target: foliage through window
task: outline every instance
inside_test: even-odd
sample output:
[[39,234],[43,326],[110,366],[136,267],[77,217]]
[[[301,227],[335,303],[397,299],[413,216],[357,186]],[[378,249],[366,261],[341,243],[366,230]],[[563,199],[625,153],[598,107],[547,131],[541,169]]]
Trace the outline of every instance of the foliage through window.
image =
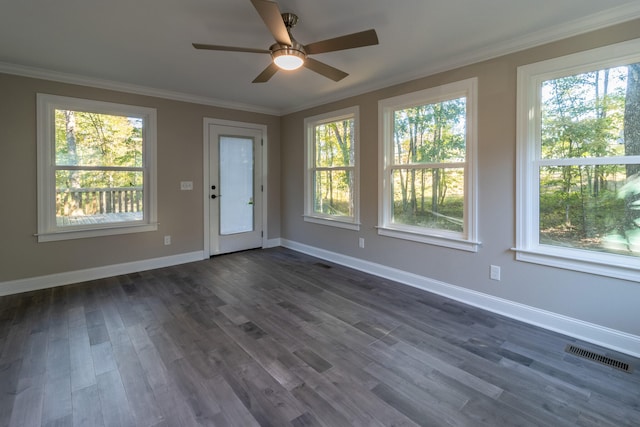
[[[535,113],[523,118],[520,151],[522,184],[521,240],[518,244],[519,249],[552,254],[574,260],[573,268],[583,268],[575,263],[581,260],[607,266],[604,270],[595,268],[600,273],[626,276],[625,273],[606,271],[610,266],[629,267],[637,264],[640,249],[640,55],[633,60],[619,59],[610,56],[614,49],[603,49],[546,63],[521,68],[521,92],[540,95],[522,99],[522,108]],[[570,72],[562,70],[571,65]]]
[[395,231],[406,233],[404,237],[415,235],[431,236],[431,239],[418,238],[422,241],[466,249],[475,250],[475,235],[473,173],[473,149],[475,142],[473,107],[475,91],[475,78],[432,89],[385,100],[380,103],[382,130],[381,134],[385,163],[381,174],[383,178],[383,194],[381,210],[381,234],[389,234],[400,237]]
[[[135,227],[142,225],[155,227],[153,187],[154,171],[152,167],[155,148],[155,111],[150,109],[39,94],[39,139],[38,144],[40,164],[39,197],[39,237],[41,241],[136,231],[143,231]],[[107,234],[95,230],[112,229]]]
[[357,121],[358,111],[356,107],[305,119],[307,169],[305,191],[305,217],[307,221],[317,222],[349,228],[357,228],[358,217],[357,186]]

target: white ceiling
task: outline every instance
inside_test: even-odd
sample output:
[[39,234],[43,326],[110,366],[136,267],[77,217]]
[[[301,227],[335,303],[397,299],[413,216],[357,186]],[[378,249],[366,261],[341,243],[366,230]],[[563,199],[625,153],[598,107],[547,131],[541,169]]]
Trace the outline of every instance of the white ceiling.
[[293,72],[278,72],[268,83],[254,84],[250,82],[269,64],[270,56],[262,54],[195,50],[191,42],[267,49],[274,41],[249,0],[0,0],[0,71],[86,83],[94,85],[269,113],[282,114],[368,91],[598,28],[640,17],[640,0],[364,0],[279,0],[281,12],[295,12],[301,19],[292,32],[300,43],[305,44],[372,28],[377,29],[380,45],[317,55],[313,58],[350,73],[348,77],[337,83],[304,68]]

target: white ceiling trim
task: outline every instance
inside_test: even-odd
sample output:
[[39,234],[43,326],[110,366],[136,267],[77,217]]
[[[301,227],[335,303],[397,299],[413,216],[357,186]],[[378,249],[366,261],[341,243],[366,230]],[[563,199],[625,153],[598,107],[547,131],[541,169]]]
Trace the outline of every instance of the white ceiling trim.
[[222,101],[217,99],[161,89],[113,81],[54,71],[39,68],[0,62],[0,73],[9,74],[58,82],[91,87],[159,98],[185,102],[243,111],[267,114],[279,116],[282,113],[278,110],[254,105]]
[[440,62],[410,73],[397,75],[392,78],[368,85],[361,85],[324,97],[317,98],[311,103],[301,105],[288,109],[277,109],[256,105],[230,102],[208,97],[138,85],[48,70],[39,68],[0,62],[0,73],[10,74],[110,90],[229,109],[280,116],[384,88],[424,77],[541,45],[640,18],[640,2],[636,2],[568,22],[519,38],[512,39],[461,55],[450,60]]
[[356,87],[351,90],[342,90],[339,97],[331,96],[317,99],[312,103],[300,106],[290,110],[279,112],[283,115],[300,111],[349,97],[359,95],[384,88],[473,64],[560,40],[594,31],[640,18],[640,2],[632,5],[627,5],[611,9],[603,13],[594,14],[585,18],[567,22],[555,27],[551,27],[523,37],[510,40],[462,55],[445,62],[441,62],[414,72],[398,75],[393,78],[379,82],[373,85]]

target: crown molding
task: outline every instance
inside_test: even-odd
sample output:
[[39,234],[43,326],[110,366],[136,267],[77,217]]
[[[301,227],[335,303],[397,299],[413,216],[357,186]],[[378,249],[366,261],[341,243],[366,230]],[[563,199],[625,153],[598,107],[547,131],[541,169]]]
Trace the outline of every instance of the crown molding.
[[536,47],[627,22],[640,18],[640,1],[613,8],[603,12],[590,15],[586,17],[567,22],[516,38],[464,53],[448,60],[435,63],[411,72],[397,75],[392,78],[370,84],[365,84],[346,90],[342,89],[338,92],[315,100],[313,102],[280,112],[283,115],[289,114],[320,106],[328,103],[363,94],[448,71]]
[[356,96],[454,69],[579,35],[594,31],[640,18],[640,2],[633,2],[582,18],[567,22],[518,38],[507,40],[502,43],[494,44],[483,49],[475,49],[445,61],[438,62],[408,73],[396,75],[392,78],[368,84],[358,85],[350,89],[342,89],[324,97],[316,98],[313,102],[286,109],[231,102],[203,96],[119,82],[10,63],[0,62],[0,73],[10,74],[110,90],[235,110],[281,116],[301,111],[344,99],[349,97]]
[[138,85],[84,76],[70,73],[66,73],[34,67],[3,62],[0,62],[0,73],[9,74],[64,83],[91,87],[165,99],[223,108],[278,116],[282,113],[277,109],[247,104],[226,101],[185,93]]

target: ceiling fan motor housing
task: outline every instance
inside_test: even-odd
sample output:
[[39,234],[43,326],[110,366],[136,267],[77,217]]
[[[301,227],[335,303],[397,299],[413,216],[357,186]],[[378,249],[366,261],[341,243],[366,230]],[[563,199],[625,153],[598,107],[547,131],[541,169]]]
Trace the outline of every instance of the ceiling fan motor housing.
[[291,55],[298,56],[304,59],[307,55],[303,45],[292,39],[292,45],[290,46],[276,43],[270,46],[269,50],[270,50],[273,57],[277,52],[278,56],[280,55]]

